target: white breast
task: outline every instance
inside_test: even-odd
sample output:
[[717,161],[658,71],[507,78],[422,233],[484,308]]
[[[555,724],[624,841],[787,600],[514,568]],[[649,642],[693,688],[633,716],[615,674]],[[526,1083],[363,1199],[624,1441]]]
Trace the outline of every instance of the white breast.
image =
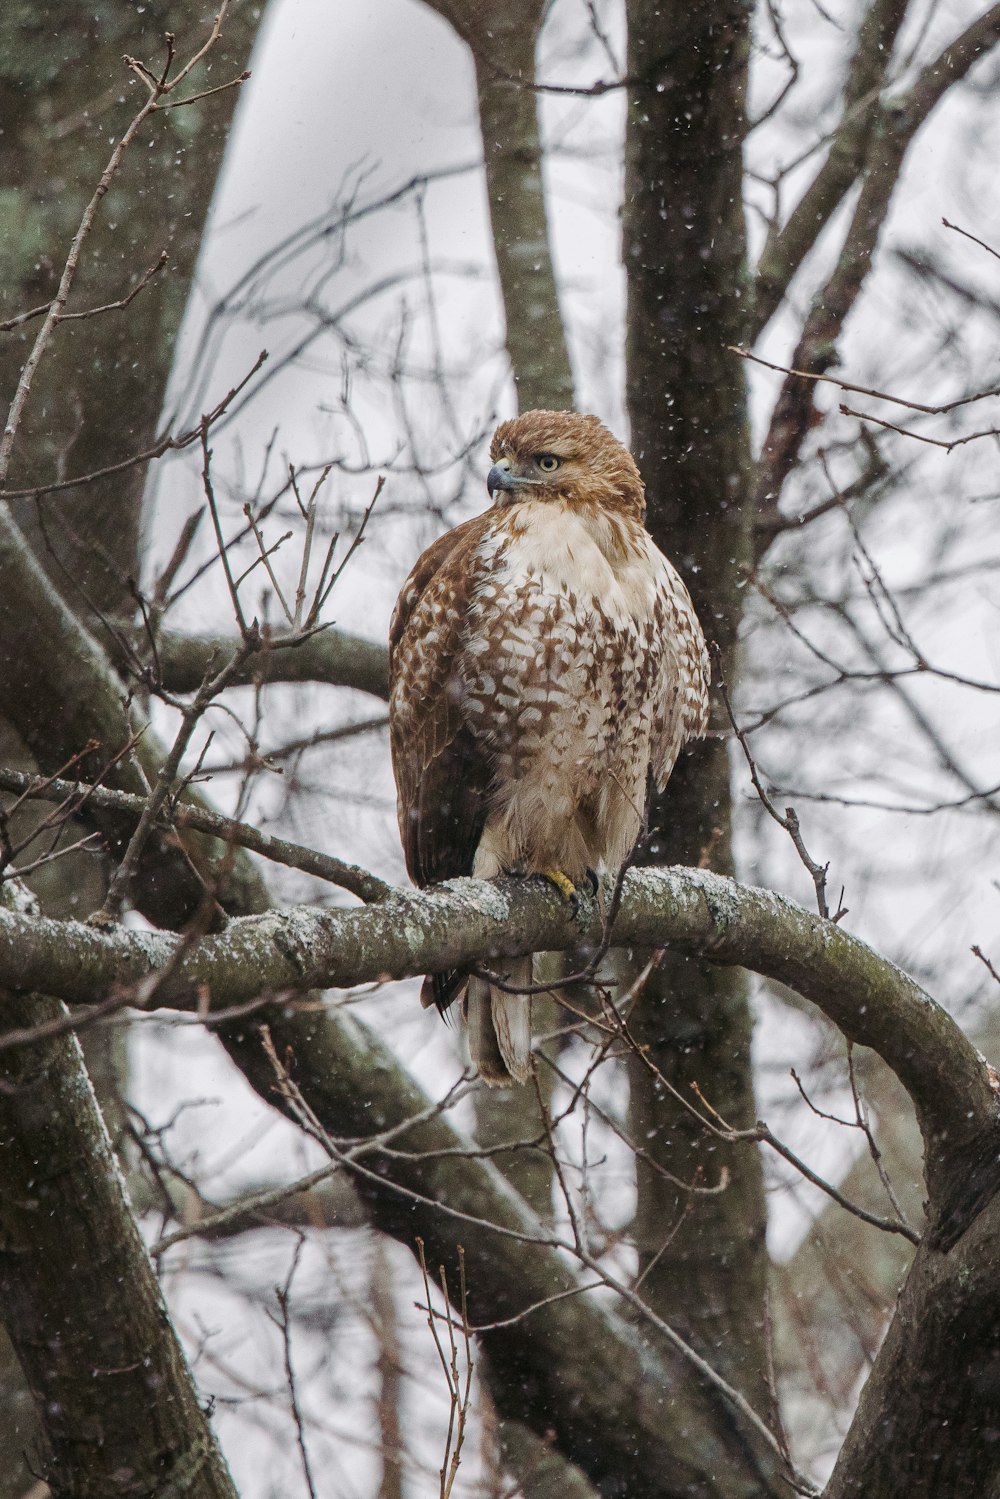
[[495,579],[501,586],[516,587],[525,579],[534,578],[545,595],[576,598],[585,608],[593,598],[617,625],[642,624],[652,615],[656,591],[656,571],[646,532],[637,526],[629,536],[633,544],[626,550],[617,531],[619,522],[591,509],[582,513],[561,502],[545,501],[520,505],[517,528],[505,546],[502,537],[490,536],[483,546],[497,546]]
[[469,602],[462,667],[466,720],[491,757],[496,771],[492,807],[476,863],[476,873],[488,876],[503,868],[556,866],[577,875],[606,861],[614,865],[625,857],[638,829],[666,659],[665,605],[666,564],[640,526],[632,525],[626,538],[619,521],[549,501],[522,505],[485,537],[478,552],[483,574]]

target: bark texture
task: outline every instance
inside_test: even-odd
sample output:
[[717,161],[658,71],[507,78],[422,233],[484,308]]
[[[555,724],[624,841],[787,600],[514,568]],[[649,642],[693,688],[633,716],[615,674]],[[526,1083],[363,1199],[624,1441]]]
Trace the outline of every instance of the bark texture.
[[980,1495],[992,1499],[1000,1492],[1000,1306],[997,1295],[1000,1202],[995,1198],[958,1245],[945,1256],[926,1243],[918,1252],[824,1496],[828,1499],[939,1499],[943,1496]]
[[[129,987],[158,974],[159,984],[147,1003],[187,1006],[206,985],[216,1009],[239,1005],[261,993],[357,985],[462,966],[479,954],[490,960],[598,940],[602,927],[597,901],[581,896],[574,915],[557,892],[538,881],[458,879],[421,892],[402,891],[362,909],[288,908],[230,921],[224,931],[191,942],[168,933],[100,929],[87,924],[0,911],[0,984],[36,988],[44,976],[53,993],[71,1003],[97,1003],[113,982]],[[818,1006],[850,1039],[879,1053],[911,1095],[922,1131],[930,1190],[939,1201],[950,1193],[955,1160],[994,1133],[1000,1112],[996,1079],[985,1059],[943,1008],[899,968],[843,928],[768,890],[744,886],[724,877],[688,868],[646,869],[626,875],[614,940],[629,947],[676,948],[724,967],[740,965],[777,980]]]
[[475,69],[490,219],[506,327],[506,338],[519,409],[565,409],[573,406],[573,384],[552,259],[542,173],[542,147],[534,87],[536,41],[547,8],[543,0],[427,0],[470,46]]
[[[61,325],[38,372],[20,432],[7,487],[12,489],[97,470],[145,448],[155,433],[173,350],[238,90],[156,115],[113,182],[81,261],[69,310],[80,311],[122,298],[166,250],[170,263],[125,310]],[[154,0],[142,7],[72,1],[58,4],[13,3],[0,17],[0,112],[4,121],[4,148],[0,161],[0,202],[6,258],[0,317],[9,317],[52,298],[77,224],[110,154],[109,140],[122,133],[146,93],[122,60],[129,53],[159,71],[166,56],[164,33],[176,33],[177,54],[186,60],[207,38],[212,14],[190,0]],[[104,608],[120,607],[135,569],[145,469],[139,468],[47,500],[39,510],[29,502],[14,502],[13,514],[37,545],[58,589],[69,589],[74,607],[86,607],[85,595]],[[261,7],[246,3],[234,6],[212,57],[212,82],[236,76],[246,67]],[[39,325],[31,321],[0,339],[0,390],[11,393]],[[203,67],[191,75],[191,94],[206,82]]]
[[[707,638],[718,644],[726,673],[731,677],[741,608],[740,563],[748,558],[748,504],[752,471],[744,371],[723,346],[742,341],[748,290],[742,184],[749,7],[736,0],[679,7],[635,0],[628,6],[630,80],[623,235],[628,286],[627,395],[634,454],[647,483],[649,531],[686,580]],[[652,1162],[639,1162],[636,1230],[648,1291],[658,1309],[763,1406],[767,1402],[764,1332],[765,1269],[763,1176],[755,1153],[710,1140],[666,1090],[657,1072],[687,1096],[694,1082],[731,1126],[749,1127],[756,1117],[750,1062],[751,1021],[745,975],[673,952],[650,976],[635,1021],[636,1035],[656,1069],[631,1061],[630,1134],[645,1143]],[[726,744],[716,740],[701,745],[681,761],[651,813],[648,858],[652,863],[686,863],[731,873],[729,767]],[[662,1177],[658,1165],[683,1182],[715,1184],[725,1169],[733,1180],[727,1193],[694,1199]]]
[[[44,1474],[55,1499],[146,1499],[180,1493],[199,1499],[236,1499],[234,1488],[202,1409],[125,1195],[124,1186],[75,1037],[65,1034],[30,1047],[0,1052],[0,1171],[4,1184],[0,1208],[0,1295],[15,1351],[44,1420]],[[3,1028],[36,1026],[66,1013],[57,1002],[32,995],[3,995]]]
[[[78,269],[69,310],[76,313],[123,299],[166,251],[168,261],[126,309],[60,324],[38,370],[18,436],[7,487],[27,486],[100,469],[147,446],[154,434],[201,235],[238,92],[234,91],[153,118],[148,137],[134,146],[104,203]],[[165,58],[165,31],[175,32],[178,55],[189,56],[207,37],[212,14],[190,0],[154,0],[143,6],[108,3],[25,3],[15,0],[0,13],[0,116],[4,125],[0,157],[0,235],[4,261],[0,320],[42,306],[54,295],[79,218],[109,158],[111,140],[124,129],[146,91],[126,68],[123,53],[159,66]],[[140,502],[146,474],[141,465],[107,480],[34,503],[6,502],[2,519],[6,549],[0,561],[0,595],[18,623],[5,631],[5,668],[16,663],[20,638],[38,624],[28,600],[18,599],[14,575],[24,578],[13,554],[35,546],[37,584],[44,577],[78,614],[132,612],[130,580],[139,575]],[[48,910],[80,914],[100,903],[101,868],[92,854],[62,859],[33,883]],[[239,74],[247,63],[261,9],[246,0],[233,6],[213,59],[216,81]],[[112,1125],[120,1096],[123,1033],[112,1031],[87,1038],[88,1061]],[[0,399],[3,415],[41,322],[37,317],[0,336]],[[35,722],[26,737],[7,716],[15,697],[3,693],[0,752],[4,764],[35,768],[26,741],[73,712],[53,705],[53,719]],[[14,1382],[4,1376],[0,1398],[0,1447],[6,1456],[22,1448],[23,1400]],[[62,1391],[65,1431],[78,1414],[67,1388]],[[22,679],[21,724],[24,730],[33,691]],[[207,76],[201,68],[190,78],[193,93]],[[75,696],[71,675],[59,680]]]

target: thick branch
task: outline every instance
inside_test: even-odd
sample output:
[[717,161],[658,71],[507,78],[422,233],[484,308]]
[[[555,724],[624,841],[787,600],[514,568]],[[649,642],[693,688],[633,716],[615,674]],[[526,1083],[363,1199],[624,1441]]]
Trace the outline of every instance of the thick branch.
[[[853,1040],[876,1050],[900,1078],[914,1101],[933,1160],[943,1158],[994,1126],[997,1116],[995,1089],[985,1062],[946,1012],[901,970],[839,926],[812,915],[784,897],[696,869],[631,870],[615,931],[617,944],[656,948],[672,946],[726,965],[739,964],[787,984],[822,1009]],[[584,902],[574,919],[557,894],[533,881],[504,881],[500,886],[459,879],[430,891],[398,894],[375,907],[348,911],[301,908],[233,921],[224,933],[207,937],[184,953],[157,993],[157,1004],[188,1004],[206,984],[216,1007],[239,1005],[266,991],[348,986],[461,966],[484,956],[493,959],[536,950],[562,950],[600,936],[600,916],[592,903]],[[134,985],[170,962],[180,940],[170,935],[120,931],[105,933],[86,926],[2,912],[0,916],[0,985],[46,988],[70,1002],[96,1003],[113,984]]]
[[562,409],[573,406],[573,384],[551,254],[542,172],[542,146],[534,87],[536,38],[546,9],[544,0],[428,0],[432,7],[447,18],[472,51],[475,68],[491,229],[506,324],[506,338],[520,409]]
[[[881,108],[871,132],[859,197],[835,268],[813,302],[791,362],[792,368],[815,377],[836,362],[839,338],[870,270],[907,151],[916,133],[945,93],[1000,37],[1000,3],[972,25],[925,68],[907,95],[890,100]],[[814,419],[814,381],[789,374],[776,403],[763,449],[757,495],[758,510],[766,515],[776,504],[785,480],[793,468]]]
[[[388,699],[388,654],[385,646],[335,629],[321,631],[290,650],[263,651],[248,664],[236,683],[312,681],[360,690],[384,701]],[[218,664],[231,658],[238,643],[235,637],[185,634],[164,629],[157,634],[157,654],[165,688],[176,693],[196,692],[213,660]]]
[[908,9],[909,0],[873,0],[858,31],[858,41],[843,91],[843,115],[822,166],[782,226],[775,225],[769,235],[757,266],[753,326],[755,335],[763,330],[776,310],[796,272],[863,168],[870,141],[873,121],[880,108],[879,95],[890,67],[896,35]]
[[[33,1048],[0,1055],[0,1165],[4,1186],[0,1208],[0,1292],[6,1325],[28,1381],[44,1415],[47,1452],[45,1476],[56,1499],[103,1499],[111,1493],[142,1495],[184,1493],[194,1499],[235,1499],[235,1491],[208,1425],[125,1196],[122,1182],[75,1037],[63,1034]],[[4,1025],[30,1025],[56,1017],[63,1008],[47,998],[5,995]]]
[[925,1244],[917,1255],[827,1489],[825,1499],[936,1499],[947,1496],[996,1494],[1000,1471],[994,1435],[1000,1425],[1000,1387],[996,1375],[999,1330],[997,1245],[1000,1240],[1000,1198],[995,1198],[959,1245],[946,1256]]

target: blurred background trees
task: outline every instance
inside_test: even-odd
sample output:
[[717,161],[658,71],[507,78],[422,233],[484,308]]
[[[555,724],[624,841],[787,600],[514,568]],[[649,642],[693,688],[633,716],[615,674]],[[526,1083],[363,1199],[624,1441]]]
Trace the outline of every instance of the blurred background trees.
[[[182,767],[223,810],[401,883],[384,736],[384,642],[393,595],[423,543],[483,505],[487,434],[518,405],[594,409],[631,443],[648,486],[650,530],[690,585],[745,741],[778,811],[794,804],[810,858],[828,868],[829,910],[923,981],[989,1052],[995,979],[986,965],[996,918],[997,707],[995,419],[998,214],[992,195],[1000,6],[878,0],[833,14],[816,4],[463,4],[321,7],[287,0],[233,9],[188,89],[205,97],[153,115],[123,158],[81,251],[70,311],[129,304],[59,325],[38,367],[5,478],[0,595],[3,766],[86,775],[146,795],[207,672],[223,668],[239,641],[202,474],[209,447],[215,519],[249,616],[284,630],[308,530],[316,572],[336,534],[335,568],[365,529],[323,611],[336,628],[246,666],[196,726]],[[580,986],[573,1014],[550,1007],[537,1091],[460,1095],[452,1112],[545,1223],[582,1231],[586,1249],[780,1431],[778,1409],[798,1468],[822,1482],[831,1469],[911,1255],[909,1243],[836,1206],[774,1150],[712,1133],[688,1107],[693,1083],[733,1133],[759,1117],[869,1214],[922,1224],[919,1140],[897,1083],[791,992],[686,954],[615,954],[613,976],[639,1049],[594,1057],[601,994]],[[245,1201],[322,1165],[322,1146],[273,1111],[275,1075],[250,1024],[217,1039],[181,1017],[116,1015],[86,1032],[87,1061],[147,1239],[187,1231],[156,1263],[179,1332],[242,1494],[435,1494],[453,1398],[420,1310],[427,1292],[412,1253],[419,1208],[341,1174],[253,1210]],[[180,67],[206,39],[212,20],[192,5],[10,7],[3,18],[3,391],[12,395],[42,318],[18,319],[55,296],[79,218],[146,86],[123,52],[159,75],[172,31]],[[690,1451],[678,1447],[678,1409],[665,1428],[677,1474],[649,1469],[656,1450],[641,1419],[633,1467],[625,1340],[575,1379],[609,1385],[606,1433],[545,1442],[571,1427],[545,1380],[574,1388],[570,1323],[539,1333],[520,1317],[480,1339],[456,1493],[785,1493],[775,1458],[685,1394]],[[767,813],[718,695],[712,736],[680,766],[651,820],[643,861],[696,865],[816,900],[795,844]],[[364,1134],[364,1045],[354,1074],[329,1039],[358,1012],[385,1047],[368,1064],[441,1098],[462,1074],[458,1038],[420,1013],[409,982],[314,998],[274,1026],[319,1090],[317,1056],[341,1079],[342,1136]],[[276,873],[165,834],[148,843],[128,893],[132,921],[205,928],[233,915],[277,904],[349,900],[299,868]],[[135,820],[90,806],[60,837],[102,841],[30,873],[47,912],[83,916],[100,907]],[[30,1492],[45,1452],[14,1361],[7,1363],[0,1449],[25,1456],[0,1475],[0,1494]],[[640,1391],[648,1327],[629,1303]],[[428,1272],[448,1234],[427,1208]],[[209,1234],[193,1230],[221,1205],[234,1213]],[[523,1273],[533,1286],[558,1273],[541,1260]],[[10,820],[12,847],[27,835],[23,805]],[[458,1193],[457,1177],[409,1191]],[[154,464],[130,460],[185,437]]]

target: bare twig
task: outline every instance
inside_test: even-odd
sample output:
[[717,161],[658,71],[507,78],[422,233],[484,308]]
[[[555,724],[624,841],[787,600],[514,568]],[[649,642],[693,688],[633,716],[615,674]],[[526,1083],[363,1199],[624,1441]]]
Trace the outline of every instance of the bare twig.
[[[1000,428],[981,429],[951,440],[936,438],[878,417],[872,413],[860,411],[842,403],[839,408],[840,413],[863,422],[869,422],[884,430],[892,431],[902,436],[934,446],[949,453],[960,447],[988,438],[1000,436]],[[992,395],[998,392],[991,391],[982,393]]]
[[[881,400],[924,414],[932,415],[945,414],[970,404],[1000,395],[1000,385],[937,405],[929,405],[873,388],[856,385],[837,376],[821,372],[813,372],[781,365],[768,360],[743,347],[727,344],[728,351],[746,360],[788,376],[813,382],[830,384],[840,390]],[[856,411],[847,414],[860,415]]]
[[295,598],[294,611],[292,622],[293,629],[301,628],[308,574],[311,557],[315,525],[318,512],[318,496],[331,471],[331,465],[325,465],[314,484],[307,503],[303,506],[294,470],[290,465],[289,472],[290,480],[300,510],[306,521],[306,533],[303,545],[301,565]]
[[740,727],[734,715],[724,676],[720,654],[713,642],[711,649],[715,671],[715,676],[731,725],[747,761],[752,783],[762,804],[772,819],[788,833],[799,857],[813,881],[820,916],[838,922],[848,912],[841,906],[831,918],[826,896],[826,882],[829,865],[820,865],[813,860],[804,843],[797,814],[793,806],[786,807],[784,815],[779,812],[763,787],[745,732]]
[[997,971],[989,957],[982,951],[978,945],[973,945],[971,949],[972,953],[981,961],[995,981],[1000,985],[1000,972]]
[[1000,253],[985,241],[979,238],[968,231],[949,221],[946,217],[942,217],[942,223],[944,227],[968,239],[982,248],[995,258],[1000,259]]
[[308,1456],[304,1426],[296,1384],[291,1352],[291,1330],[290,1307],[291,1288],[305,1241],[304,1235],[300,1232],[289,1270],[284,1285],[275,1289],[279,1312],[277,1317],[269,1314],[281,1332],[286,1383],[303,1473],[310,1499],[318,1499]]
[[156,1260],[176,1244],[196,1237],[211,1236],[245,1221],[265,1221],[268,1213],[292,1197],[307,1193],[336,1174],[342,1169],[338,1162],[328,1164],[290,1183],[240,1198],[228,1207],[204,1213],[194,1221],[163,1236],[150,1246],[149,1253]]
[[335,728],[305,735],[262,752],[252,748],[242,759],[223,762],[213,762],[204,768],[206,777],[250,769],[265,768],[279,774],[283,772],[276,762],[298,756],[309,750],[320,748],[386,729],[390,722],[385,714],[339,725]]
[[869,1152],[883,1188],[899,1221],[906,1222],[906,1217],[885,1167],[882,1156],[871,1128],[864,1102],[859,1091],[854,1063],[854,1044],[848,1039],[847,1048],[848,1071],[856,1118],[856,1126],[864,1135]]
[[[465,1277],[464,1250],[461,1245],[457,1246],[460,1286],[458,1299],[464,1348],[465,1370],[463,1379],[459,1361],[459,1350],[445,1265],[439,1267],[440,1283],[445,1309],[443,1314],[435,1313],[432,1304],[430,1285],[423,1238],[416,1239],[425,1295],[424,1309],[449,1393],[449,1418],[443,1460],[439,1475],[439,1499],[450,1499],[459,1467],[470,1401],[473,1366]],[[439,1320],[444,1322],[448,1343],[447,1353],[436,1326]]]
[[119,919],[131,883],[138,869],[143,852],[170,794],[174,790],[181,762],[197,725],[211,702],[238,674],[247,659],[260,647],[260,633],[246,629],[243,642],[229,662],[216,674],[207,676],[197,694],[183,710],[180,728],[164,761],[122,858],[110,881],[102,908],[90,918],[92,924],[103,925],[115,922]]
[[[218,554],[223,566],[232,605],[242,640],[246,644],[251,637],[251,631],[246,621],[229,560],[228,547],[223,537],[211,473],[212,452],[208,445],[210,418],[203,415],[200,425],[200,438],[203,458],[202,467],[203,488],[207,499],[217,543]],[[259,631],[255,621],[254,629],[259,638]]]
[[[921,1241],[921,1235],[908,1224],[901,1213],[894,1219],[875,1214],[846,1197],[839,1189],[822,1177],[777,1137],[766,1123],[759,1121],[752,1129],[738,1130],[728,1125],[708,1102],[696,1083],[692,1083],[692,1089],[704,1107],[716,1120],[720,1137],[728,1142],[765,1143],[791,1165],[798,1173],[853,1216],[885,1232],[898,1234],[917,1246]],[[714,1132],[715,1127],[703,1119],[702,1124]]]
[[[101,315],[110,311],[126,309],[154,278],[168,263],[169,257],[164,249],[156,262],[145,271],[139,280],[126,295],[117,300],[77,312],[63,312],[59,321],[66,322],[84,320]],[[0,322],[0,333],[11,331],[15,328],[46,314],[52,306],[52,302],[47,302],[6,321]]]

